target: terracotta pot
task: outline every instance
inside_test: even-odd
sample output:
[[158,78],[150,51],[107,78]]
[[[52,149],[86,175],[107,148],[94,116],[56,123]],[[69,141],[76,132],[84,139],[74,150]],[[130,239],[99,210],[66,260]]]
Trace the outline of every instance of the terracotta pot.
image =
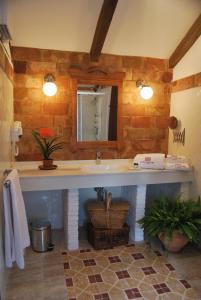
[[183,234],[177,231],[174,231],[171,239],[167,238],[167,237],[165,232],[161,232],[158,236],[159,236],[159,238],[165,247],[169,252],[173,252],[175,253],[180,251],[189,241],[187,237]]
[[51,168],[53,165],[53,159],[43,159],[43,167],[46,168]]

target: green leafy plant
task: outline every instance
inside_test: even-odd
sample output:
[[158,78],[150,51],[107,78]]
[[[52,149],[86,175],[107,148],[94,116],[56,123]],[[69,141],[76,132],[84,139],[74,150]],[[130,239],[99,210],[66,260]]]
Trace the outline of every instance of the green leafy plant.
[[186,236],[189,241],[198,242],[198,237],[200,233],[201,227],[201,202],[199,197],[197,200],[182,201],[179,196],[175,198],[162,197],[153,201],[152,205],[146,212],[144,217],[138,221],[141,227],[145,229],[149,237],[153,237],[157,236],[162,232],[164,232],[167,238],[170,239],[172,238],[173,232],[177,231]]
[[59,137],[56,137],[51,129],[47,128],[42,128],[38,131],[32,131],[32,134],[36,141],[43,156],[43,159],[47,160],[50,159],[50,155],[54,152],[63,148],[63,143],[61,142],[57,142],[59,139]]

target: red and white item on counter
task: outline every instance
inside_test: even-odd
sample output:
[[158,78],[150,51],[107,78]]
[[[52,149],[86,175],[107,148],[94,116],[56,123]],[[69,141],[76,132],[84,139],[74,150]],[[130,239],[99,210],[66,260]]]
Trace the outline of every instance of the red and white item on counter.
[[146,154],[137,154],[134,159],[133,161],[133,165],[136,167],[138,167],[144,169],[164,169],[165,165],[165,154],[159,153],[150,153]]

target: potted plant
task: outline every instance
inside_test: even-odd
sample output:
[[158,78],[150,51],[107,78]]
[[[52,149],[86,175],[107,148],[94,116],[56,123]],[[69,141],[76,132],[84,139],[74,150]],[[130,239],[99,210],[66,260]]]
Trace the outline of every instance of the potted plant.
[[63,148],[63,144],[62,142],[58,142],[59,137],[56,137],[53,131],[54,130],[52,130],[48,128],[42,128],[38,131],[32,131],[32,134],[36,141],[41,152],[43,156],[43,167],[42,165],[41,169],[53,169],[57,166],[53,165],[53,159],[50,157],[52,153]]
[[167,250],[171,252],[178,252],[189,242],[198,242],[198,238],[200,233],[201,227],[201,202],[199,197],[197,200],[182,201],[179,196],[175,198],[162,197],[154,201],[151,206],[146,212],[144,217],[138,221],[141,227],[145,229],[149,237],[154,237],[158,236],[161,241],[164,245]]

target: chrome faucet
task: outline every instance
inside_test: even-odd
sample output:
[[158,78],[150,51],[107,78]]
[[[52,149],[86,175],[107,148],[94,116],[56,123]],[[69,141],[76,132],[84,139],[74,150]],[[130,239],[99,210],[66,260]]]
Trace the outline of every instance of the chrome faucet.
[[101,153],[99,150],[96,154],[96,164],[101,164]]

